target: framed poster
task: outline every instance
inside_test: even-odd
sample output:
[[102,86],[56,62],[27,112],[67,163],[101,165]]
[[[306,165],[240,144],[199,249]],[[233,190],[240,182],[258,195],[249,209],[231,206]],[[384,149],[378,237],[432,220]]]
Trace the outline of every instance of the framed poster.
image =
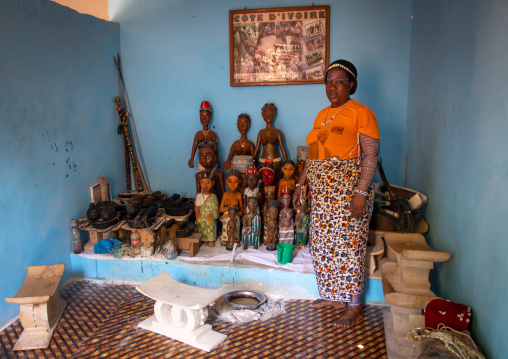
[[329,6],[320,6],[294,7],[234,10],[230,11],[229,21],[230,29],[230,86],[236,86],[314,84],[323,83],[325,68],[328,64],[329,58]]

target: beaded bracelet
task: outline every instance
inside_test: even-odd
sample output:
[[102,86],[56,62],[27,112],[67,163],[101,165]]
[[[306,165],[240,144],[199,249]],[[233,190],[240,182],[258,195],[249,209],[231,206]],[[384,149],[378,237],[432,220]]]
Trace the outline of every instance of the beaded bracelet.
[[362,195],[367,196],[369,195],[369,193],[358,189],[356,189],[353,191]]
[[301,187],[306,186],[304,184],[296,183],[295,187]]

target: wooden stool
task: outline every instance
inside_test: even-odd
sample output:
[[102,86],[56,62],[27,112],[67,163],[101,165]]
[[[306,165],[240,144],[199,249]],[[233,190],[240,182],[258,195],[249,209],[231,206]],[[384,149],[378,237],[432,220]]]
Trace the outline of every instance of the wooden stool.
[[172,279],[167,272],[163,272],[158,275],[138,285],[136,289],[141,293],[155,300],[154,315],[141,322],[138,326],[143,328],[185,343],[206,351],[210,351],[227,339],[227,335],[213,331],[211,324],[205,324],[208,314],[207,306],[224,294],[226,288],[212,289],[206,289],[185,284]]
[[57,289],[59,283],[64,272],[65,264],[59,264],[55,265],[35,266],[28,267],[28,274],[22,286],[14,297],[4,299],[9,303],[20,305],[20,320],[24,329],[13,349],[15,351],[47,348],[51,340],[53,332],[56,327],[66,305],[67,301],[59,301]]

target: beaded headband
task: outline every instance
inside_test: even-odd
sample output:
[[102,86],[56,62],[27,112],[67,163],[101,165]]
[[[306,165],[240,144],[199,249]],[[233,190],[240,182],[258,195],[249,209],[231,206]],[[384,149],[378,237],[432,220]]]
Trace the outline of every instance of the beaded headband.
[[352,71],[350,69],[343,65],[339,63],[335,64],[334,64],[330,66],[329,66],[326,72],[327,72],[333,68],[338,67],[339,67],[347,71],[356,79],[356,77]]

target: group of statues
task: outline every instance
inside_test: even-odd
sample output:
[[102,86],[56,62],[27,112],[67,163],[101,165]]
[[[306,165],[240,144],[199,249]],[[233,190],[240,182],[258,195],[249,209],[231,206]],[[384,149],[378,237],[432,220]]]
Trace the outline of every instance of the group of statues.
[[[255,145],[245,137],[251,125],[250,115],[240,114],[237,120],[237,126],[241,138],[233,143],[227,159],[222,168],[228,170],[226,177],[219,167],[217,135],[209,127],[212,111],[211,106],[207,101],[203,101],[200,108],[200,120],[203,127],[194,137],[189,167],[193,168],[196,150],[198,154],[198,171],[196,175],[196,188],[197,194],[195,204],[196,222],[198,229],[203,235],[203,240],[211,247],[215,246],[215,241],[219,236],[221,245],[225,245],[227,250],[232,250],[236,242],[245,249],[252,247],[256,249],[265,244],[267,250],[276,250],[277,243],[293,243],[296,248],[303,248],[307,245],[310,220],[308,209],[310,204],[306,189],[302,190],[301,209],[297,214],[292,207],[292,195],[299,177],[298,173],[302,173],[305,165],[305,159],[300,157],[296,164],[287,155],[281,132],[272,126],[277,113],[274,103],[266,103],[262,109],[262,116],[266,123],[266,127],[260,131]],[[241,158],[242,162],[234,162],[236,158]],[[278,154],[278,148],[282,155],[282,159]]]

